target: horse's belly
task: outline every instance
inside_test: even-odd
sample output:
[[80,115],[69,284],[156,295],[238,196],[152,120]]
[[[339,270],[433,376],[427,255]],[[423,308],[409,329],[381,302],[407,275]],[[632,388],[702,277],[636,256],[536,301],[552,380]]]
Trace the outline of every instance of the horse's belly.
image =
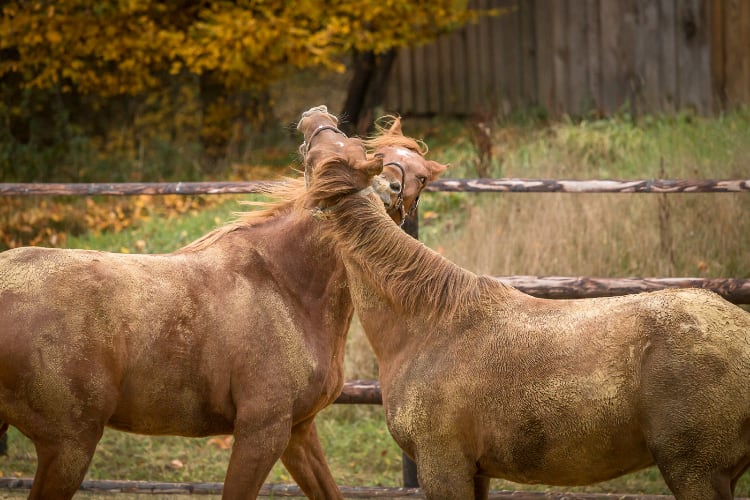
[[175,369],[172,375],[160,372],[154,368],[152,377],[140,376],[131,376],[122,382],[115,410],[106,424],[111,427],[140,434],[163,435],[202,436],[217,434],[231,433],[235,416],[235,409],[228,392],[195,375],[190,376]]
[[122,404],[109,420],[106,425],[115,429],[139,434],[152,435],[176,435],[194,437],[222,434],[231,434],[233,430],[233,422],[224,415],[206,412],[194,407],[170,408],[145,408],[138,404],[136,409]]
[[492,451],[478,461],[482,472],[488,476],[501,478],[520,483],[570,486],[591,484],[615,478],[653,465],[654,461],[639,431],[627,429],[619,429],[608,435],[595,435],[568,440],[552,438],[551,442],[527,442],[523,440],[514,440],[504,443],[500,443],[501,449]]

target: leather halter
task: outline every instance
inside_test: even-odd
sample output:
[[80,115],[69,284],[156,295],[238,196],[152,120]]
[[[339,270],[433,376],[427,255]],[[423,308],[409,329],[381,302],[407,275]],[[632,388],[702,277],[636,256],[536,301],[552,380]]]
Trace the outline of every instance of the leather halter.
[[405,224],[406,218],[415,214],[419,203],[419,195],[417,195],[414,203],[408,212],[404,209],[404,192],[406,180],[405,175],[405,169],[399,162],[391,161],[392,162],[385,163],[384,166],[395,166],[400,170],[402,179],[401,180],[401,185],[396,204],[388,210],[390,211],[396,210],[400,210],[401,220],[399,226],[401,227]]
[[343,135],[348,138],[346,134],[335,126],[331,125],[322,125],[317,128],[311,135],[308,141],[303,142],[302,146],[306,155],[307,151],[308,153],[314,138],[320,133],[327,130],[336,132],[338,134]]

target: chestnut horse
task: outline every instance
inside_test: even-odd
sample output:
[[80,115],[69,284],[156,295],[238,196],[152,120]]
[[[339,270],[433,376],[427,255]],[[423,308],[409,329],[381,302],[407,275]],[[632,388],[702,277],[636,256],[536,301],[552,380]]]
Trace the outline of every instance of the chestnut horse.
[[416,461],[419,480],[427,499],[486,499],[491,476],[522,483],[582,485],[606,480],[656,464],[677,500],[732,499],[736,482],[750,463],[750,314],[708,290],[678,289],[618,297],[576,300],[548,300],[531,297],[492,278],[464,270],[400,231],[373,196],[362,190],[370,183],[373,167],[322,161],[311,164],[310,200],[315,202],[320,226],[344,260],[355,309],[377,357],[385,411],[390,432],[402,449]]
[[[306,204],[304,181],[295,179],[269,193],[278,200],[263,210],[252,212],[173,253],[158,255],[133,255],[80,250],[21,248],[0,253],[0,431],[13,424],[36,445],[38,464],[30,499],[70,499],[79,487],[105,426],[140,434],[196,436],[234,434],[234,442],[224,485],[223,498],[255,498],[273,464],[280,458],[307,496],[314,498],[342,498],[324,458],[312,418],[335,399],[342,389],[344,346],[353,311],[343,265],[329,244],[322,241]],[[318,117],[303,116],[300,126],[308,129],[321,121],[325,126],[305,134],[308,145],[320,144],[343,162],[356,162],[364,153],[362,140],[345,138],[335,127],[335,119],[325,112]],[[404,165],[405,171],[386,182],[386,201],[407,211],[416,201],[430,167],[425,159]],[[398,126],[383,132],[403,140]],[[400,223],[402,211],[393,210],[395,223]]]

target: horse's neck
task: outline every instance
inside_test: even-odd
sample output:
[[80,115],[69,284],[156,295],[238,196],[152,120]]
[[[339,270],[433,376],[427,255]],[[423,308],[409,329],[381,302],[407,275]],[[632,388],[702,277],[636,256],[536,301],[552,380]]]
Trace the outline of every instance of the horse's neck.
[[356,258],[344,257],[352,301],[360,323],[377,359],[381,373],[389,367],[394,359],[409,348],[409,344],[417,341],[416,335],[411,337],[411,332],[407,331],[406,318],[398,313],[394,304],[396,298],[383,291],[375,282],[371,281],[371,273],[362,267]]
[[[452,272],[471,274],[446,261],[396,226],[385,213],[372,206],[366,211],[351,211],[342,207],[326,226],[337,243],[337,247],[345,263],[352,298],[356,311],[381,366],[421,343],[423,335],[430,335],[431,328],[414,328],[419,322],[430,323],[429,312],[432,306],[428,298],[435,293],[435,282],[427,274],[414,271],[438,262]],[[362,204],[357,202],[359,209]]]
[[[313,343],[321,349],[321,355],[343,359],[344,343],[353,312],[353,307],[346,281],[345,269],[331,242],[320,237],[318,225],[308,212],[292,212],[267,219],[252,226],[237,229],[216,241],[210,251],[218,255],[235,251],[239,256],[226,265],[234,272],[245,275],[255,273],[272,280],[279,293],[288,299],[288,307],[295,313],[295,318],[303,324],[306,335],[321,338],[320,342]],[[247,262],[253,262],[252,267],[263,267],[259,269],[248,268]]]

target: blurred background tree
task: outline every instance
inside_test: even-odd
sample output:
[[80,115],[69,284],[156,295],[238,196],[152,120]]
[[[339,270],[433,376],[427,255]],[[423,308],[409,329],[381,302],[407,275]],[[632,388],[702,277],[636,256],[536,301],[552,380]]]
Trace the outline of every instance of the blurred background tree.
[[[53,181],[189,179],[221,174],[231,148],[275,120],[269,90],[271,84],[305,69],[339,73],[353,69],[343,112],[360,131],[372,114],[362,110],[378,106],[396,47],[424,42],[476,18],[479,13],[467,9],[467,1],[441,0],[430,2],[383,0],[338,1],[302,0],[295,2],[254,0],[208,1],[105,0],[31,1],[10,0],[3,3],[0,35],[0,170],[4,181]],[[124,162],[130,165],[126,172],[114,165]]]

